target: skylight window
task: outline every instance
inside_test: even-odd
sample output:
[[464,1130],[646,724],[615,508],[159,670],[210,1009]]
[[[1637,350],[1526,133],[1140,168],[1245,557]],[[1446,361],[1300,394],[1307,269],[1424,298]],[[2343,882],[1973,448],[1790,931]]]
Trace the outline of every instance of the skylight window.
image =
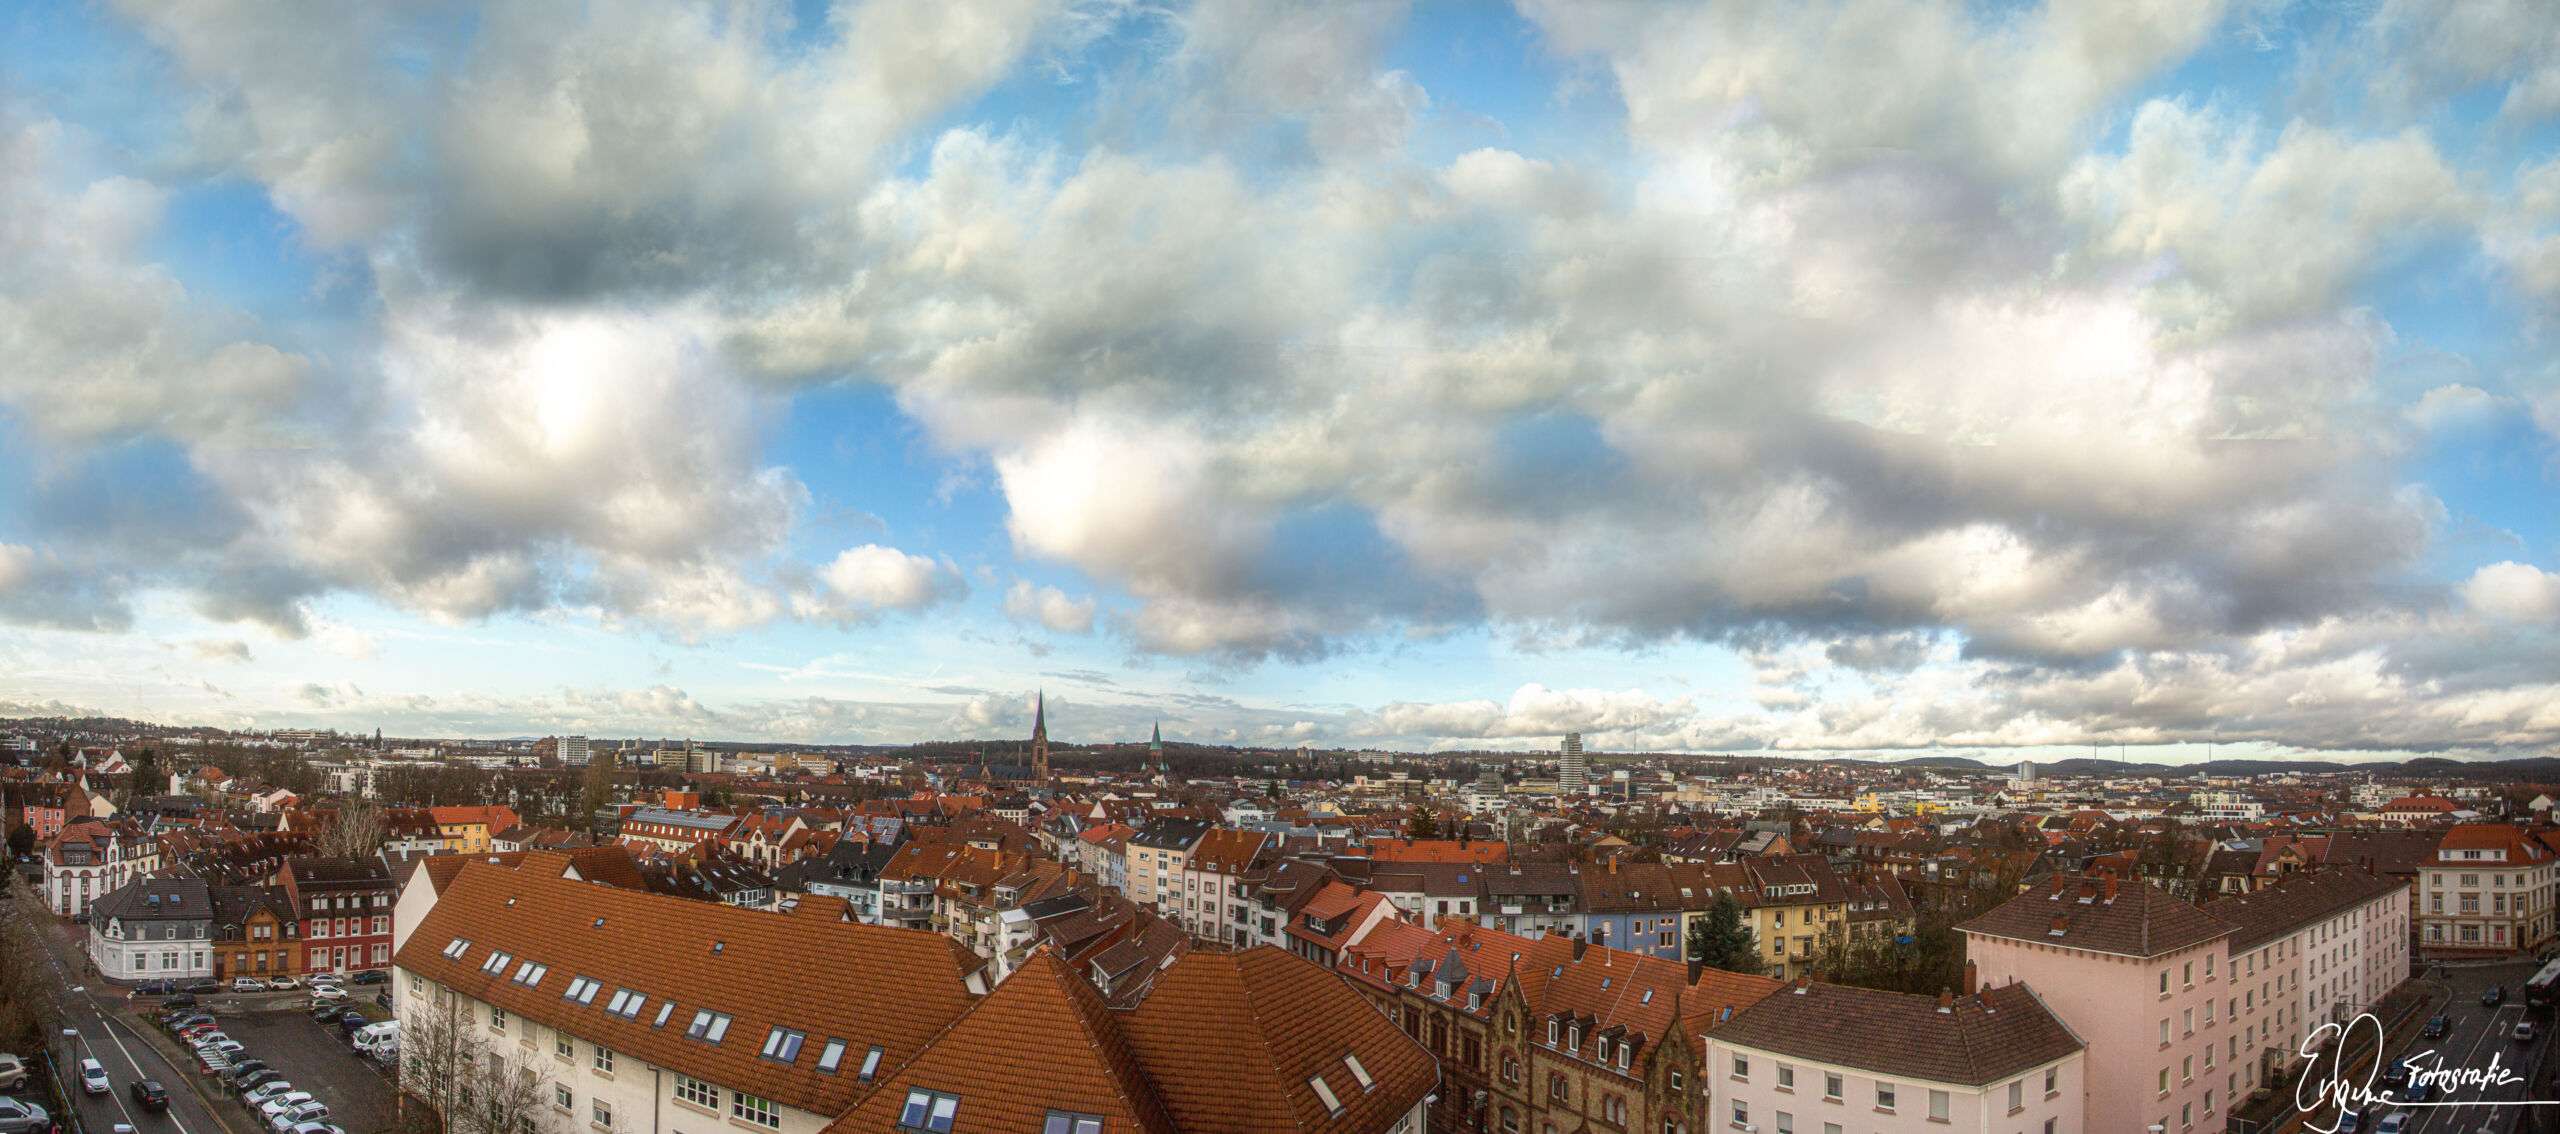
[[442,951],[443,955],[449,958],[458,958],[469,949],[470,943],[467,939],[455,938]]
[[483,972],[494,973],[503,973],[512,956],[506,952],[493,950],[480,967]]
[[790,1064],[795,1061],[805,1042],[805,1033],[779,1027],[775,1027],[770,1031],[760,1054],[764,1058]]
[[825,1044],[817,1064],[819,1070],[829,1073],[834,1073],[838,1071],[847,1046],[846,1041],[831,1038]]
[[602,987],[601,982],[594,979],[581,976],[573,979],[564,994],[564,999],[573,1000],[582,1005],[590,1004]]
[[1311,1087],[1330,1115],[1337,1116],[1343,1112],[1343,1108],[1339,1100],[1321,1075],[1312,1077],[1308,1081]]
[[859,1072],[859,1078],[865,1082],[874,1078],[884,1053],[882,1046],[874,1045],[869,1048]]
[[1374,1080],[1359,1060],[1355,1054],[1346,1053],[1344,1057],[1345,1064],[1362,1090],[1366,1091],[1374,1086]]
[[730,1016],[705,1009],[697,1011],[688,1028],[687,1036],[715,1044],[721,1041],[731,1021]]
[[668,1021],[675,1006],[673,1000],[663,1002],[652,1024],[652,1028],[663,1028]]
[[932,1134],[950,1134],[960,1099],[955,1096],[919,1088],[911,1089],[902,1107],[898,1125],[901,1129],[928,1132]]
[[1103,1127],[1103,1119],[1097,1116],[1052,1110],[1046,1113],[1042,1128],[1042,1134],[1101,1134]]

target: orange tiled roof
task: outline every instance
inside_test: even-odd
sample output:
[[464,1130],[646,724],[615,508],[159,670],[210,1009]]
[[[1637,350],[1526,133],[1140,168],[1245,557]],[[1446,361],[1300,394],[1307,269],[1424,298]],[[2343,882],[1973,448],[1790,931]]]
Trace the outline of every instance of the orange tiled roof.
[[[1432,1057],[1337,975],[1279,949],[1264,946],[1240,953],[1193,952],[1160,977],[1148,998],[1126,1020],[1126,1033],[1177,1125],[1183,1130],[1252,1133],[1287,1131],[1351,1132],[1381,1130],[1437,1086],[1438,1072]],[[1343,1107],[1330,1115],[1309,1082],[1320,1075]],[[1374,1085],[1363,1091],[1344,1057],[1356,1057]]]
[[898,1068],[857,1106],[828,1127],[829,1132],[886,1131],[895,1127],[910,1089],[922,1088],[958,1097],[954,1129],[1038,1132],[1051,1109],[1102,1118],[1105,1130],[1173,1134],[1176,1129],[1115,1018],[1091,988],[1043,949],[933,1040],[921,1055]]
[[[855,1072],[869,1045],[884,1047],[883,1067],[904,1064],[973,1002],[964,981],[982,963],[944,936],[928,932],[774,915],[491,867],[468,861],[395,959],[399,967],[551,1028],[795,1108],[833,1116],[851,1107],[864,1089]],[[769,1030],[777,1025],[805,1032],[807,1045],[791,1065],[759,1057]],[[687,1038],[688,1024],[699,1009],[732,1017],[722,1043]],[[644,1009],[630,1021],[605,1012],[614,991],[627,988],[648,996]],[[832,1075],[815,1069],[829,1038],[847,1040],[851,1065]],[[604,989],[586,1004],[563,998],[568,983],[581,976],[601,981]],[[532,987],[512,983],[515,968],[527,960],[549,966]],[[501,973],[481,971],[493,949],[513,956]],[[443,953],[457,938],[468,943],[455,958]],[[662,1027],[654,1023],[668,1002],[675,1003]]]
[[1499,863],[1507,857],[1507,844],[1497,840],[1415,839],[1391,839],[1373,840],[1368,849],[1369,857],[1382,862],[1415,863],[1427,862],[1446,863]]

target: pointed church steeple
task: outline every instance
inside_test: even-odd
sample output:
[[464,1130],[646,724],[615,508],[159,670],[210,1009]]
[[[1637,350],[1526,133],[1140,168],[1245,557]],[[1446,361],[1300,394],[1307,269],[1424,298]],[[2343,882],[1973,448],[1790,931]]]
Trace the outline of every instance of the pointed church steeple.
[[1035,693],[1035,722],[1031,740],[1032,750],[1032,768],[1034,781],[1045,786],[1050,778],[1049,748],[1045,725],[1045,690]]

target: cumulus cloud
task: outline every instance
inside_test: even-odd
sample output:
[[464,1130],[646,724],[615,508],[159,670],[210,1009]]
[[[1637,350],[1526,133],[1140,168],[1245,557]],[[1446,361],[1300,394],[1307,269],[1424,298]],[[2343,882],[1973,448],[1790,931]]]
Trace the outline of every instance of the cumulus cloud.
[[186,644],[189,652],[198,659],[212,661],[247,662],[254,660],[248,644],[238,639],[197,639]]
[[2528,622],[2551,622],[2560,619],[2560,576],[2529,564],[2505,561],[2480,568],[2462,585],[2463,596],[2472,608],[2493,617]]
[[887,611],[913,611],[965,597],[969,588],[954,564],[870,543],[842,551],[818,573],[827,596],[812,609],[836,617],[861,618]]
[[1070,634],[1090,633],[1094,625],[1097,604],[1093,597],[1074,598],[1055,586],[1035,586],[1027,580],[1016,580],[1007,591],[1002,605],[1007,617],[1019,622],[1035,622],[1055,632]]

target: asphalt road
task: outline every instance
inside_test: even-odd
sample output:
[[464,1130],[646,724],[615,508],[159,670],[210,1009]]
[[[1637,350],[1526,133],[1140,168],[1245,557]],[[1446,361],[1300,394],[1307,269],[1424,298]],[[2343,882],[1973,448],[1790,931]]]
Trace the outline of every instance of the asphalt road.
[[[2476,968],[2450,968],[2418,978],[2443,989],[2450,995],[2442,1011],[2452,1024],[2447,1035],[2432,1041],[2416,1035],[2393,1054],[2393,1060],[2421,1067],[2487,1069],[2493,1064],[2514,1072],[2518,1082],[2501,1086],[2440,1092],[2434,1101],[2473,1103],[2519,1102],[2527,1100],[2531,1073],[2550,1040],[2547,1034],[2526,1045],[2509,1039],[2513,1026],[2525,1016],[2521,984],[2535,972],[2535,964],[2518,964]],[[2405,1109],[2411,1116],[2408,1134],[2511,1134],[2525,1113],[2522,1108],[2483,1105],[2429,1106],[2405,1105],[2401,1107],[2376,1107],[2367,1120],[2375,1124],[2392,1109]],[[2503,985],[2508,996],[2495,1008],[2481,1006],[2480,994],[2492,984]],[[2537,1013],[2536,1024],[2547,1031],[2548,1013]]]
[[[124,992],[85,974],[86,961],[75,937],[55,929],[42,934],[49,964],[60,977],[57,993],[66,1028],[78,1030],[72,1065],[63,1068],[83,1131],[106,1134],[118,1123],[130,1124],[138,1131],[173,1131],[177,1134],[224,1134],[225,1128],[193,1088],[201,1076],[196,1066],[175,1067],[134,1028]],[[85,1096],[76,1082],[77,1059],[96,1058],[107,1069],[114,1088],[106,1095]],[[132,1103],[128,1084],[141,1079],[158,1080],[168,1092],[172,1104],[166,1112],[150,1113]],[[58,1039],[54,1051],[58,1057],[64,1049]]]

